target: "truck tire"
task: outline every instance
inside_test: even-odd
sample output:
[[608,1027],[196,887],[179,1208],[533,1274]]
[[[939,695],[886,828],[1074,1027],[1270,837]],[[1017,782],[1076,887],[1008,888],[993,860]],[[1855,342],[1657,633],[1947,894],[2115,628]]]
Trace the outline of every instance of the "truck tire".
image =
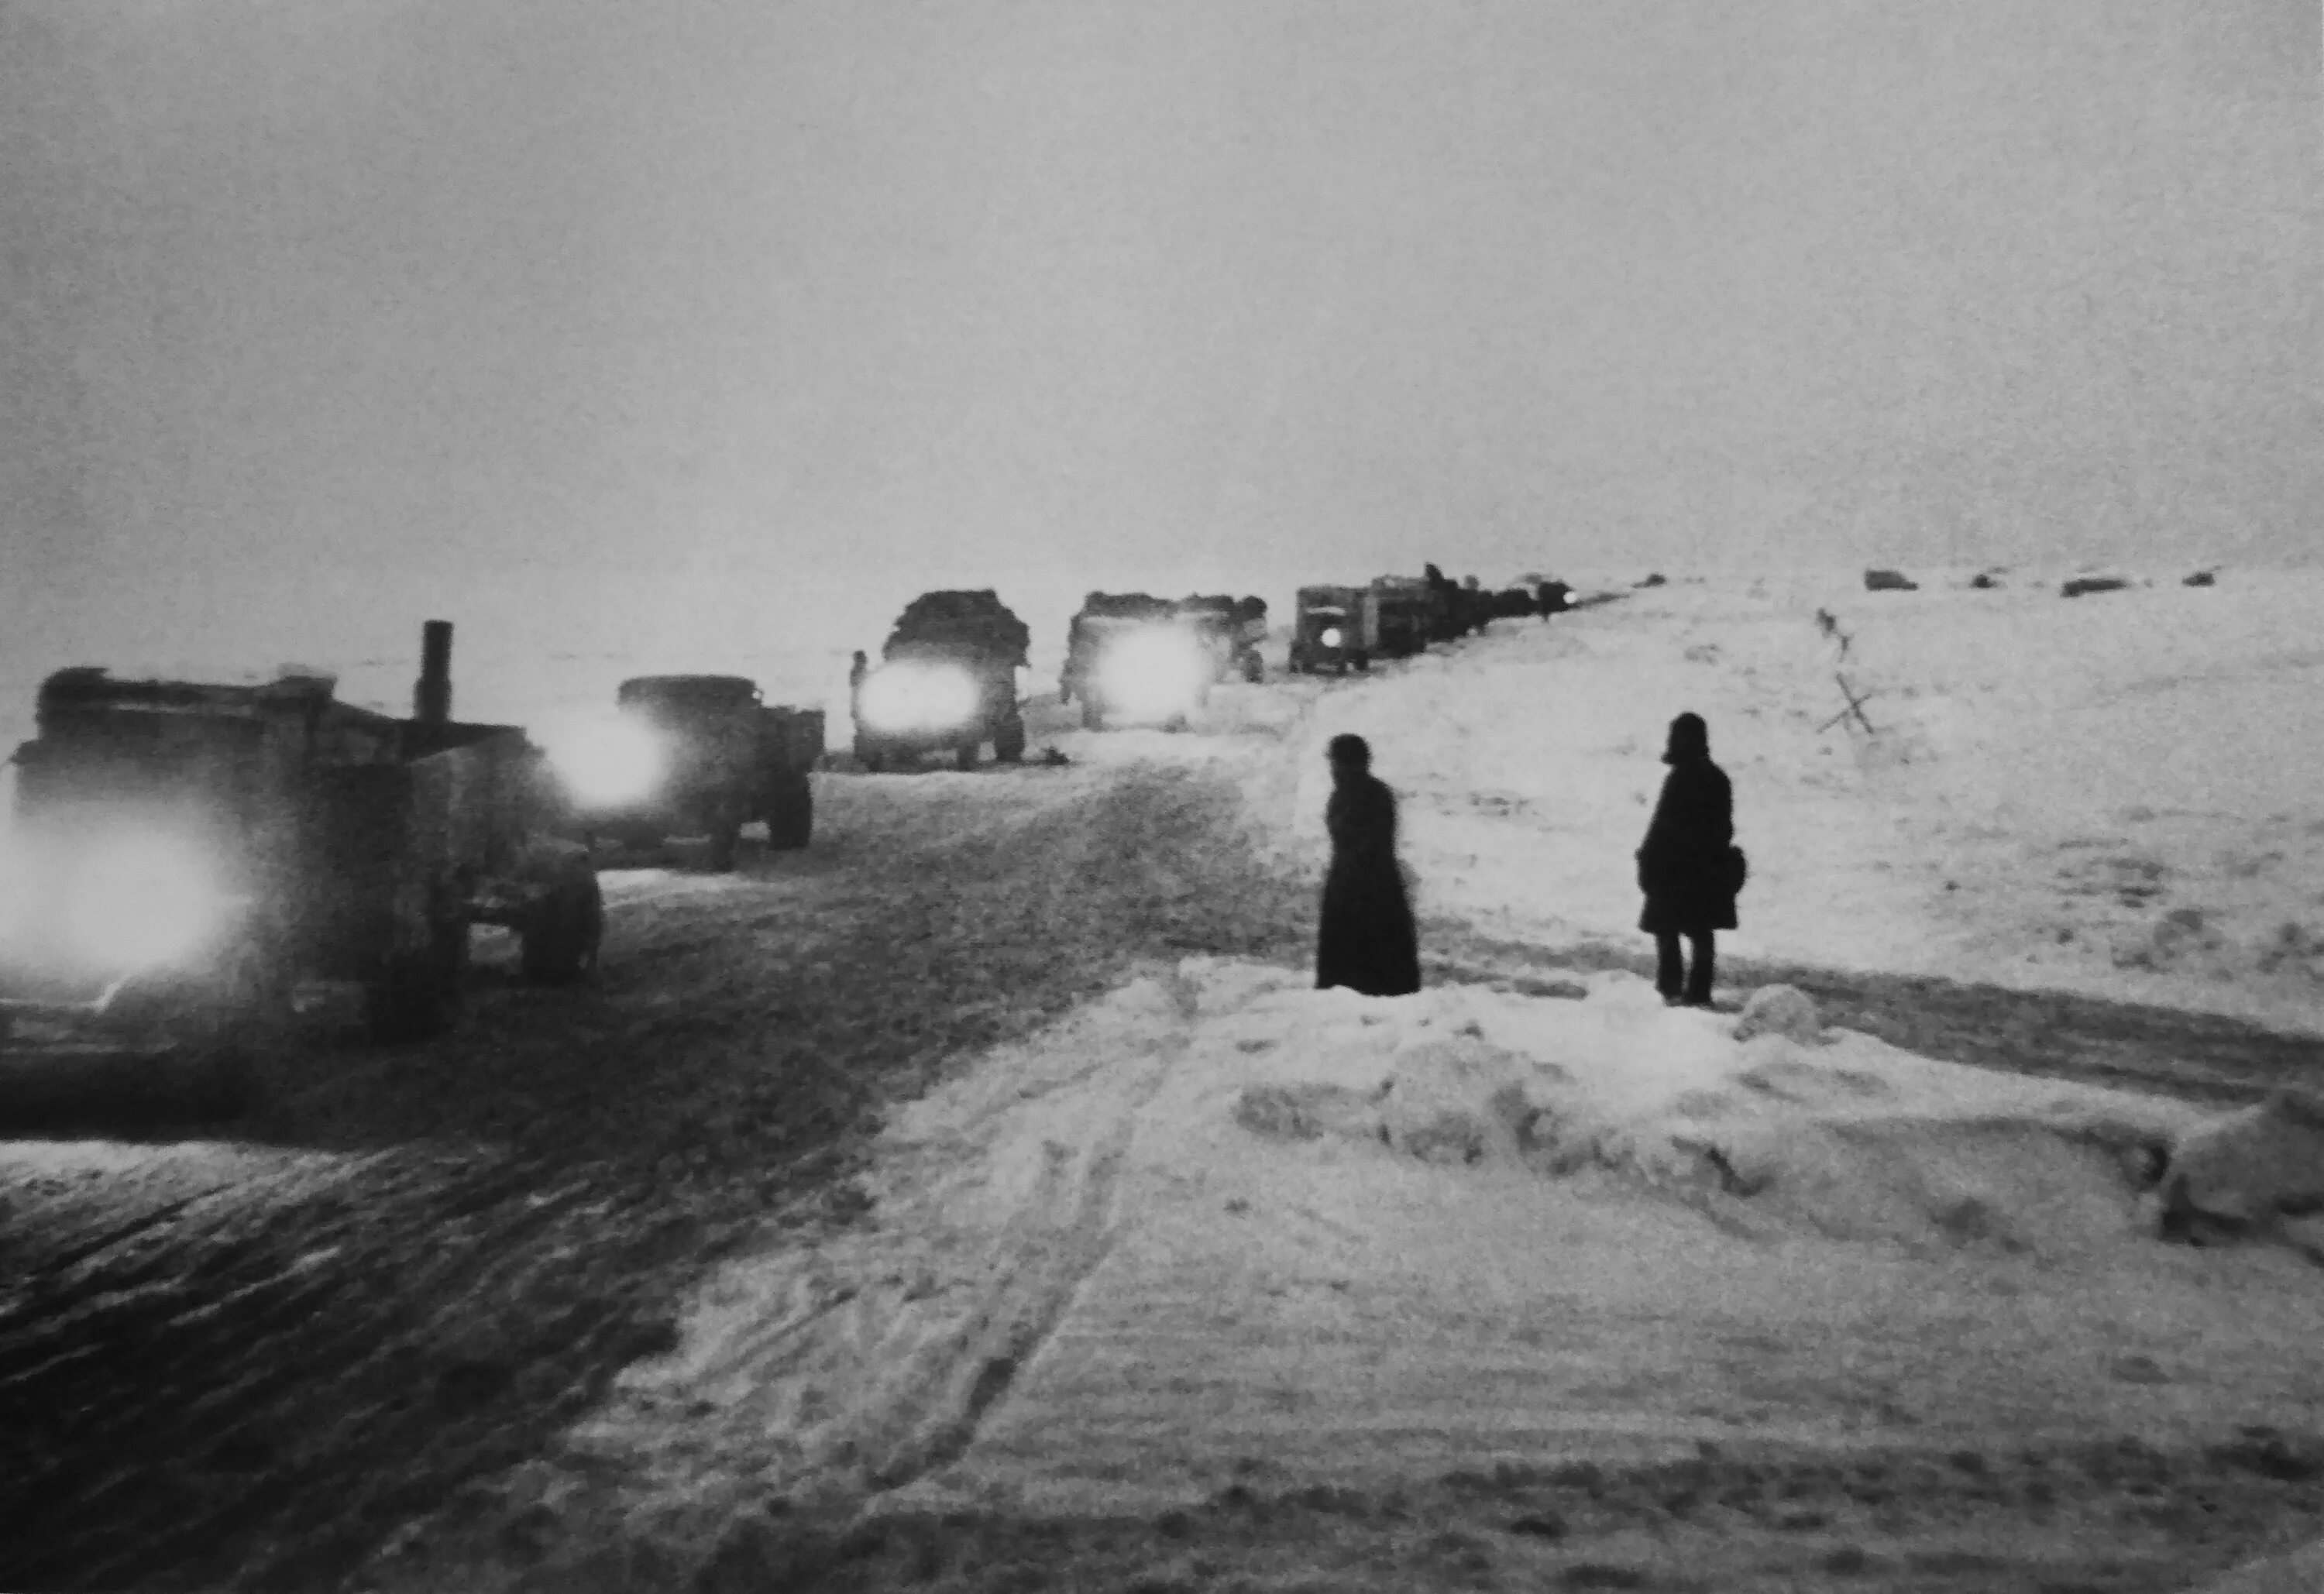
[[382,973],[365,990],[365,1026],[373,1038],[390,1044],[428,1039],[448,1029],[456,1020],[467,963],[469,925],[465,914],[436,920],[428,947],[390,957]]
[[537,901],[519,928],[521,972],[526,981],[538,984],[569,984],[580,980],[595,968],[602,935],[604,916],[602,890],[594,870],[584,861],[557,880]]
[[226,1120],[239,1117],[257,1106],[264,1094],[264,1064],[285,1049],[295,1032],[294,976],[277,945],[254,943],[234,957],[224,985],[222,1007],[212,1014],[196,1046],[195,1073],[189,1083],[189,1104],[199,1116]]
[[709,831],[708,867],[715,872],[730,872],[735,868],[742,820],[739,815],[727,811],[714,815]]
[[632,823],[615,825],[607,832],[608,835],[622,851],[650,852],[659,849],[666,839],[660,825]]
[[805,772],[779,776],[765,819],[770,850],[799,850],[810,844],[813,823],[813,795],[811,783]]
[[1262,657],[1253,650],[1243,657],[1241,670],[1242,679],[1248,684],[1259,684],[1264,679],[1264,666]]
[[973,771],[977,767],[980,760],[982,743],[971,742],[961,746],[956,750],[955,758],[956,769],[963,772]]
[[1104,730],[1104,713],[1101,705],[1084,696],[1082,706],[1081,722],[1084,731],[1098,732]]
[[1360,673],[1368,673],[1370,660],[1368,653],[1359,652],[1351,655],[1351,660],[1354,669]]
[[1013,715],[999,727],[994,739],[995,757],[998,761],[1010,764],[1021,763],[1027,747],[1027,729],[1021,717]]

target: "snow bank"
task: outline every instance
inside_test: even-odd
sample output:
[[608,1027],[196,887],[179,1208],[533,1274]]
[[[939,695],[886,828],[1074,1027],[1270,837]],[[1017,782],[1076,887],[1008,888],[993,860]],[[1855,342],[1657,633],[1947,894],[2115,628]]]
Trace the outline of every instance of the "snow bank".
[[[594,1472],[624,1458],[633,1507],[749,1494],[1115,1509],[1197,1497],[1246,1474],[1378,1478],[1484,1459],[1690,1447],[1702,1438],[1836,1439],[1903,1426],[1975,1442],[2046,1431],[2167,1433],[2173,1424],[2295,1420],[2324,1401],[2306,1321],[2315,1273],[2281,1248],[2198,1250],[2162,1243],[2140,1193],[2156,1147],[2200,1121],[2185,1105],[1938,1064],[1847,1032],[1735,1038],[1731,1017],[1665,1007],[1638,979],[1607,974],[1572,1000],[1458,987],[1388,1001],[1314,990],[1280,968],[1197,960],[1120,991],[899,1111],[878,1142],[865,1219],[839,1233],[732,1264],[689,1311],[677,1352],[626,1372],[618,1399],[575,1437]],[[707,1488],[702,1457],[752,1457],[746,1478]]]
[[1669,1009],[1645,980],[1616,972],[1594,978],[1581,1002],[1448,987],[1394,1004],[1286,989],[1250,1006],[1245,1016],[1291,1018],[1282,1040],[1253,1050],[1233,1113],[1247,1130],[1286,1141],[1333,1137],[1447,1165],[1508,1159],[1545,1177],[1607,1171],[1756,1233],[1797,1230],[1840,1238],[2058,1252],[2108,1246],[2135,1235],[2135,1191],[2172,1135],[2197,1116],[2176,1103],[1931,1062],[1849,1032],[1809,1045],[1771,1031],[1738,1043],[1738,1022],[1698,1010]]

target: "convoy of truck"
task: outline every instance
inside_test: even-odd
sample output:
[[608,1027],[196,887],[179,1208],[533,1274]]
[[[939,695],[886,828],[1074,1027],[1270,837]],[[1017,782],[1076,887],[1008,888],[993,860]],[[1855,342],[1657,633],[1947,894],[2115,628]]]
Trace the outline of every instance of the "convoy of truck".
[[[339,702],[332,677],[294,670],[262,686],[121,677],[96,667],[57,670],[39,688],[35,736],[16,750],[13,843],[0,858],[0,1067],[34,1058],[245,1057],[290,1032],[317,987],[344,988],[375,1038],[403,1041],[439,1033],[457,1018],[475,925],[512,929],[521,977],[550,985],[583,979],[596,966],[605,915],[595,861],[604,846],[640,852],[687,836],[705,838],[711,869],[733,869],[744,826],[761,823],[773,852],[808,846],[827,732],[823,710],[768,703],[754,680],[733,675],[655,675],[624,680],[595,732],[549,752],[518,727],[452,719],[449,623],[427,622],[412,714],[404,719]],[[860,659],[851,700],[855,760],[867,772],[905,768],[936,751],[970,770],[988,743],[1004,764],[1023,760],[1029,631],[991,589],[925,593],[897,619],[875,668]],[[1257,597],[1091,593],[1071,622],[1058,695],[1092,731],[1141,723],[1185,730],[1220,682],[1263,680],[1268,605]],[[1482,594],[1428,574],[1299,590],[1287,658],[1293,672],[1360,670],[1532,605],[1545,616],[1565,606],[1562,583]]]

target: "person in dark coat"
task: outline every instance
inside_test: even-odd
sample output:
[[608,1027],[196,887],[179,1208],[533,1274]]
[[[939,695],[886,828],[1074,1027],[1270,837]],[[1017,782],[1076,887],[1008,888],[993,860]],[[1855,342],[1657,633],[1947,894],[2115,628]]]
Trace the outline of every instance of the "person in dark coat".
[[[1729,851],[1733,834],[1731,783],[1711,758],[1706,723],[1697,714],[1684,712],[1671,723],[1664,761],[1671,766],[1643,843],[1637,852],[1638,882],[1646,898],[1638,927],[1656,937],[1658,955],[1657,988],[1669,1002],[1710,1006],[1715,969],[1714,931],[1738,927],[1736,889],[1730,871]],[[1682,962],[1680,937],[1691,942],[1692,968]]]
[[1316,988],[1345,987],[1370,996],[1402,996],[1420,990],[1416,924],[1396,850],[1396,798],[1388,787],[1370,773],[1370,749],[1362,737],[1343,733],[1333,739],[1328,751],[1335,787],[1324,814],[1333,850],[1323,893],[1317,957]]

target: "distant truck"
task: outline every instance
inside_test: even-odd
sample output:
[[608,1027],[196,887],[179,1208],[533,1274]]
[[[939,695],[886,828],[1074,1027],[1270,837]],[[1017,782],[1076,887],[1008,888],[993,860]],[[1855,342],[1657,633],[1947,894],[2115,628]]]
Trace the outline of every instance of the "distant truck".
[[1371,585],[1379,613],[1374,654],[1392,658],[1408,657],[1425,651],[1439,627],[1446,596],[1425,577],[1377,576]]
[[795,850],[808,845],[813,829],[813,796],[809,775],[825,751],[825,729],[823,711],[765,704],[757,684],[745,677],[719,675],[634,677],[617,687],[615,721],[562,752],[558,761],[572,797],[575,816],[586,841],[608,839],[626,848],[654,849],[674,836],[707,835],[712,869],[733,869],[742,825],[763,820],[771,850]]
[[1213,620],[1185,611],[1178,603],[1144,594],[1115,594],[1092,591],[1070,623],[1066,659],[1060,678],[1060,703],[1080,702],[1083,726],[1093,732],[1124,723],[1159,724],[1170,731],[1185,731],[1194,713],[1205,705],[1219,667],[1215,639],[1222,634]]
[[540,753],[520,728],[450,719],[449,623],[429,622],[414,716],[404,720],[337,703],[330,677],[292,676],[260,686],[119,678],[97,667],[59,670],[39,688],[35,738],[15,749],[14,823],[0,898],[0,1074],[12,1102],[25,1079],[137,1082],[168,1075],[172,1064],[242,1060],[290,1030],[301,990],[324,982],[359,990],[368,1027],[384,1040],[424,1037],[450,1025],[460,1004],[472,924],[514,928],[524,976],[543,983],[576,981],[595,967],[603,923],[603,898],[586,850],[556,836],[562,809]]
[[1178,614],[1192,623],[1213,655],[1215,683],[1238,678],[1253,685],[1264,679],[1264,665],[1261,649],[1268,636],[1267,606],[1263,599],[1251,595],[1238,599],[1228,594],[1189,595],[1176,605]]
[[867,673],[853,693],[854,752],[865,769],[875,772],[917,760],[929,751],[951,751],[961,770],[975,769],[983,744],[991,742],[999,762],[1021,762],[1027,740],[1015,672],[1029,667],[1029,631],[991,589],[925,593],[905,608],[882,648],[882,663]]
[[1338,585],[1320,585],[1299,588],[1287,664],[1294,673],[1345,673],[1348,669],[1367,670],[1379,639],[1379,605],[1378,594],[1370,588]]

